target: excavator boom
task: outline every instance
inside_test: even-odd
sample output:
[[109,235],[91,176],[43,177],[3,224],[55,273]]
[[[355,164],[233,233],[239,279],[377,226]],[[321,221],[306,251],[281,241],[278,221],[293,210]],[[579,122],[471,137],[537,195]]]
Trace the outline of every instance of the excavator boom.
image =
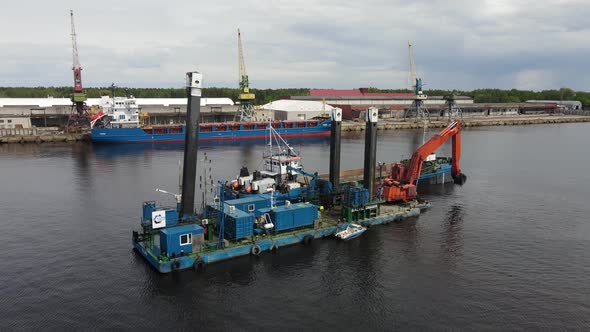
[[395,165],[392,169],[391,177],[383,180],[383,194],[384,198],[387,202],[406,201],[417,197],[416,181],[420,175],[423,163],[428,156],[435,151],[449,139],[452,139],[452,156],[451,173],[455,183],[462,184],[466,181],[466,176],[462,174],[459,165],[461,146],[461,141],[460,130],[462,125],[462,121],[453,121],[451,124],[420,147],[414,152],[407,167],[400,163]]
[[462,125],[462,121],[454,121],[438,134],[434,136],[415,151],[412,156],[404,177],[402,179],[402,183],[413,184],[419,176],[421,172],[422,165],[427,156],[434,152],[450,138],[452,138],[452,174],[453,178],[457,177],[460,173],[459,163],[460,155],[460,130]]

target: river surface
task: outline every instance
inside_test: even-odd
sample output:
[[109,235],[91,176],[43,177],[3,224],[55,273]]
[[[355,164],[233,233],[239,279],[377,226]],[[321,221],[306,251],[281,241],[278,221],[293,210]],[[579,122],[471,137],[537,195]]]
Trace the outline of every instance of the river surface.
[[[178,161],[182,159],[182,145],[123,145],[106,147],[87,144],[0,145],[0,330],[176,329],[241,330],[323,329],[330,330],[431,330],[590,329],[590,126],[584,123],[464,129],[461,168],[468,178],[464,186],[447,185],[430,188],[423,194],[434,206],[418,218],[373,228],[359,238],[345,244],[330,239],[314,241],[312,245],[283,248],[276,254],[264,253],[260,258],[246,257],[209,266],[200,274],[191,270],[167,275],[158,274],[131,249],[131,231],[139,226],[142,201],[156,199],[172,204],[172,198],[154,191],[156,187],[176,192],[178,184]],[[259,143],[251,145],[205,145],[198,151],[201,159],[205,151],[211,160],[211,174],[215,180],[235,177],[243,163],[256,168],[265,145]],[[378,161],[392,161],[408,157],[424,138],[421,131],[379,132]],[[329,142],[322,140],[292,144],[303,153],[305,169],[327,173],[329,161]],[[363,167],[363,133],[342,140],[342,169]],[[445,144],[438,155],[448,155],[451,147]],[[427,138],[439,130],[430,130]]]

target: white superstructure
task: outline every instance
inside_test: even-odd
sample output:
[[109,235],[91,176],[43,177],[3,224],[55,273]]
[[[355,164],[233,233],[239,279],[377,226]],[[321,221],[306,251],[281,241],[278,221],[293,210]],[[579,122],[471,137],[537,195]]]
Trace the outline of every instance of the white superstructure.
[[132,97],[115,97],[114,100],[109,97],[102,97],[100,105],[107,118],[109,126],[113,128],[133,128],[139,126],[139,116],[140,110],[137,104],[136,99]]

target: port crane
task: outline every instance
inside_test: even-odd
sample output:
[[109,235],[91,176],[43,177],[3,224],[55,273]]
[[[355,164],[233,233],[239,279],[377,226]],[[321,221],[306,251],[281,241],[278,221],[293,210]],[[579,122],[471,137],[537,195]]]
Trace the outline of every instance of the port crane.
[[89,126],[89,118],[88,109],[86,105],[86,96],[83,89],[81,73],[82,69],[79,59],[76,36],[73,10],[70,10],[71,26],[72,53],[73,59],[73,63],[72,67],[74,79],[74,92],[71,99],[73,104],[72,107],[72,111],[68,120],[67,128],[85,126]]
[[244,60],[243,48],[242,43],[240,30],[238,28],[238,44],[239,66],[239,81],[240,93],[238,98],[240,104],[236,117],[238,121],[249,121],[256,120],[254,114],[252,103],[255,98],[255,94],[250,92],[249,85],[248,76],[246,72],[246,68]]
[[410,62],[410,74],[411,84],[414,94],[412,105],[408,108],[404,114],[404,118],[415,117],[416,120],[421,119],[425,120],[429,117],[429,113],[427,109],[424,104],[424,101],[429,97],[423,93],[423,87],[422,78],[417,77],[412,45],[410,41],[408,41],[408,46]]
[[382,181],[384,199],[388,202],[403,202],[417,198],[417,191],[416,182],[420,175],[423,163],[429,155],[435,151],[449,139],[452,139],[452,149],[451,174],[456,184],[463,184],[466,180],[466,176],[461,172],[459,164],[461,145],[461,131],[462,122],[457,120],[452,123],[417,149],[413,154],[407,167],[401,163],[394,164],[391,171],[391,177],[387,178]]

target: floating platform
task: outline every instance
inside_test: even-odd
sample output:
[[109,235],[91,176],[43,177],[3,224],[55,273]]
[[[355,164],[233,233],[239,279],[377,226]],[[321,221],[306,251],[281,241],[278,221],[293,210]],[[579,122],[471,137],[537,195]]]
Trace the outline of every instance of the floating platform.
[[[436,168],[427,169],[423,169],[417,183],[419,188],[425,185],[434,185],[438,184],[451,183],[454,181],[451,174],[450,158],[440,158],[443,159],[447,159],[448,162],[439,164]],[[364,169],[359,169],[347,170],[340,173],[340,178],[342,182],[358,181],[362,182]],[[383,166],[381,174],[386,175],[391,173],[391,163]],[[327,174],[321,174],[318,178],[327,180],[330,176]],[[379,170],[377,170],[375,174],[379,175]],[[376,179],[380,181],[380,178]]]
[[[219,248],[219,240],[215,238],[202,244],[200,249],[193,249],[192,253],[173,258],[161,257],[159,247],[153,244],[159,242],[154,240],[155,235],[150,239],[140,239],[134,235],[132,242],[135,249],[157,270],[162,273],[167,273],[177,270],[193,268],[198,270],[206,265],[243,256],[253,255],[257,256],[265,252],[278,250],[279,248],[298,244],[309,244],[315,239],[320,239],[331,237],[336,233],[345,229],[350,224],[340,222],[342,211],[338,206],[328,211],[323,211],[312,227],[297,230],[289,232],[270,235],[265,234],[255,235],[250,238],[234,242],[226,241],[225,248]],[[421,211],[430,208],[430,202],[412,202],[405,205],[379,205],[380,212],[379,216],[354,221],[354,223],[368,227],[419,216]],[[376,206],[382,202],[368,203],[367,208],[372,204]],[[150,249],[148,243],[153,243]]]

